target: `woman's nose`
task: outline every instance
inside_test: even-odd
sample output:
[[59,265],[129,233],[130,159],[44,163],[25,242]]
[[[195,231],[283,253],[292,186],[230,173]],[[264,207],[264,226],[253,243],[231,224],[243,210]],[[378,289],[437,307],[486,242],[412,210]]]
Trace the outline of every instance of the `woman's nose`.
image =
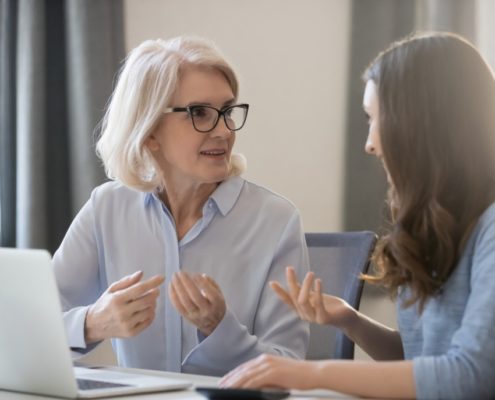
[[211,136],[229,136],[234,133],[233,132],[226,124],[224,117],[220,117],[215,128],[210,132]]
[[376,153],[376,149],[370,137],[368,137],[366,142],[365,145],[365,152],[369,154],[373,155]]

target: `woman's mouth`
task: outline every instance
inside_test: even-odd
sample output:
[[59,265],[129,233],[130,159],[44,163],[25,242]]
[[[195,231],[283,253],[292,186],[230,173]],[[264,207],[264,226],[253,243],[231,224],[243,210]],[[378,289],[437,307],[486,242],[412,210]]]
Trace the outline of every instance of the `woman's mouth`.
[[223,156],[227,153],[226,152],[225,150],[206,150],[204,151],[200,151],[200,154],[204,156],[215,157]]

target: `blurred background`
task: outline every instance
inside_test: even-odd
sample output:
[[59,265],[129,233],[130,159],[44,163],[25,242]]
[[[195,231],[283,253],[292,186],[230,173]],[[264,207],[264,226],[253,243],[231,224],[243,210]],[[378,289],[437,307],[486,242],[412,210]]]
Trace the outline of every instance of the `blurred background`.
[[[215,41],[239,73],[241,84],[240,100],[251,105],[246,127],[237,136],[236,149],[248,159],[247,179],[268,187],[290,199],[301,211],[306,231],[372,230],[379,233],[386,217],[385,202],[386,180],[378,162],[363,153],[367,127],[361,107],[363,85],[361,74],[377,53],[393,41],[417,30],[444,30],[460,33],[476,45],[491,65],[495,65],[495,2],[489,0],[91,0],[0,0],[0,246],[45,248],[53,252],[57,248],[73,217],[88,198],[93,187],[105,180],[101,164],[94,154],[95,133],[125,54],[145,39],[168,38],[182,34],[203,36]],[[378,290],[367,288],[361,309],[386,323],[395,324],[393,306]]]

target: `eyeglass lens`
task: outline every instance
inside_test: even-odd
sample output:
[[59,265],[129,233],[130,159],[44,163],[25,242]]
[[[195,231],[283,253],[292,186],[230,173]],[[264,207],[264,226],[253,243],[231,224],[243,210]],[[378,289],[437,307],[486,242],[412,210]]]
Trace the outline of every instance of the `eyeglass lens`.
[[[198,131],[205,132],[213,130],[217,123],[221,113],[214,108],[207,106],[191,106],[190,111],[194,126]],[[222,112],[227,128],[233,131],[242,128],[246,118],[246,108],[239,106],[234,106],[226,109]]]

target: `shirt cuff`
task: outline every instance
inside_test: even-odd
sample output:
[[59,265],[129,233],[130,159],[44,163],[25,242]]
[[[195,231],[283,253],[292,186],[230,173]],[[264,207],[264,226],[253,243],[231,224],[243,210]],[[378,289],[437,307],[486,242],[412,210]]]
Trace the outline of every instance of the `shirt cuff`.
[[[89,350],[85,340],[84,330],[85,324],[85,320],[87,312],[88,312],[89,306],[85,306],[83,307],[77,307],[70,310],[64,313],[64,320],[66,332],[68,340],[69,347],[73,350],[82,350],[82,352]],[[95,346],[91,346],[92,349]]]
[[[200,373],[205,374],[205,367],[209,374],[219,376],[234,368],[243,361],[249,358],[250,349],[256,346],[257,338],[249,334],[246,327],[240,323],[232,312],[227,309],[223,319],[212,333],[206,337],[198,332],[198,338],[199,342],[189,353],[184,359],[182,365],[182,372],[193,373]],[[226,354],[230,352],[236,356],[230,357]],[[233,352],[229,349],[237,349]]]

